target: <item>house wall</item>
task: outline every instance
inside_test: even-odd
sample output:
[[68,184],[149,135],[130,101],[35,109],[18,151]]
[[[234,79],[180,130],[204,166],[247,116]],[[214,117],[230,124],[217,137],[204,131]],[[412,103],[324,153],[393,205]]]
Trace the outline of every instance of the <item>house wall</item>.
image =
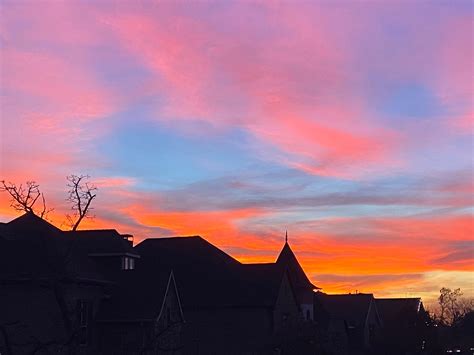
[[[82,283],[73,283],[62,285],[59,296],[65,301],[68,314],[71,324],[71,332],[75,332],[75,344],[78,354],[89,354],[96,351],[99,340],[95,331],[95,317],[99,309],[101,302],[105,295],[104,286]],[[85,310],[82,313],[78,302],[83,302],[87,305]],[[81,323],[81,316],[86,318],[85,323]],[[57,299],[58,304],[64,301]]]
[[[101,287],[84,284],[76,284],[53,282],[54,281],[22,280],[24,281],[0,286],[2,290],[0,296],[0,326],[5,329],[4,336],[0,336],[0,353],[7,353],[6,346],[7,340],[11,345],[13,354],[29,354],[38,348],[45,353],[69,352],[73,354],[87,354],[94,353],[96,348],[96,341],[93,330],[94,325],[93,320],[100,299],[103,295]],[[88,326],[84,334],[87,338],[84,345],[79,345],[79,324],[76,306],[79,299],[89,301],[91,306],[88,316]]]
[[22,282],[24,283],[6,284],[0,284],[0,324],[2,331],[0,338],[0,353],[5,354],[11,353],[20,355],[25,354],[30,354],[37,348],[49,344],[48,348],[55,351],[65,339],[65,331],[59,307],[54,300],[54,296],[51,289],[48,285],[35,282]]
[[184,309],[184,313],[186,318],[185,329],[185,344],[186,354],[242,354],[262,348],[271,342],[273,331],[273,314],[271,309],[267,309],[263,308],[231,308],[192,310],[188,309]]
[[94,256],[89,259],[93,260],[102,274],[113,280],[123,272],[133,272],[133,270],[122,270],[122,256]]
[[300,320],[301,320],[297,302],[294,294],[290,285],[287,275],[285,274],[282,280],[277,298],[273,315],[273,325],[274,323],[273,331],[276,333],[282,332],[288,329],[295,328]]
[[152,338],[154,327],[154,323],[151,321],[147,322],[113,322],[101,323],[97,324],[99,343],[99,354],[108,355],[124,355],[128,354],[133,355],[143,353],[143,354],[152,353],[153,348],[151,346],[148,353],[145,349]]
[[185,354],[262,354],[267,353],[289,333],[294,332],[301,320],[297,303],[287,277],[285,276],[281,283],[274,307],[220,308],[198,309],[184,309],[185,318],[186,320],[184,337],[186,346]]

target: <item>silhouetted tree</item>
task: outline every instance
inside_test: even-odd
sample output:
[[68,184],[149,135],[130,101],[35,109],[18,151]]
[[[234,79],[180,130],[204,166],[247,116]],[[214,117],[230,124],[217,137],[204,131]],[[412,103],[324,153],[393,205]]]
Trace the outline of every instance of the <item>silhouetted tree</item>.
[[[11,207],[18,211],[34,213],[40,217],[45,219],[48,213],[54,209],[47,209],[44,194],[40,191],[39,186],[35,181],[27,181],[25,185],[21,184],[17,185],[13,183],[2,180],[0,183],[0,191],[9,193],[11,200]],[[35,210],[34,207],[41,196],[42,208],[41,210]]]
[[[48,284],[61,315],[61,319],[64,327],[64,337],[47,341],[38,338],[29,330],[28,325],[18,322],[0,322],[0,353],[13,354],[12,347],[19,347],[23,349],[30,349],[26,352],[33,354],[56,353],[75,354],[80,329],[74,316],[74,305],[70,304],[71,298],[65,282],[72,277],[69,273],[73,260],[72,256],[74,245],[74,238],[70,238],[64,248],[58,249],[58,255],[53,258],[45,258],[44,261],[53,272],[49,277]],[[18,211],[33,213],[43,219],[53,209],[47,209],[44,195],[35,181],[29,181],[24,184],[17,185],[10,182],[0,181],[0,191],[6,191],[11,197],[11,207]],[[71,209],[75,212],[73,216],[67,216],[71,223],[71,229],[76,230],[82,220],[90,214],[92,201],[96,196],[96,187],[86,181],[89,177],[85,175],[71,175],[67,177],[69,190],[67,200],[72,203]],[[22,343],[12,343],[9,337],[9,333],[29,334],[28,340]],[[39,204],[38,201],[42,201],[43,205],[42,211],[34,208]],[[49,243],[46,238],[43,243]]]
[[72,174],[67,177],[69,190],[68,193],[69,195],[67,199],[72,205],[71,208],[74,212],[73,216],[67,215],[66,217],[73,231],[77,230],[79,225],[85,217],[91,217],[90,212],[92,209],[91,205],[92,201],[96,196],[97,187],[87,181],[91,177],[87,175],[76,175]]
[[472,299],[462,298],[463,294],[459,288],[453,290],[443,287],[440,291],[440,296],[438,297],[439,311],[434,314],[433,317],[435,322],[441,325],[450,326],[454,326],[469,313],[474,310],[474,300]]

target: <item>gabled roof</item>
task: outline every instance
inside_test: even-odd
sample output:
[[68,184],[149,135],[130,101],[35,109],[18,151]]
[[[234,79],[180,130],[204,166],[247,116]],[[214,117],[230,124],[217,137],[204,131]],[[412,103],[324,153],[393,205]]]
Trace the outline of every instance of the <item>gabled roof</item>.
[[349,324],[358,326],[365,324],[367,317],[374,299],[373,294],[352,294],[330,295],[319,292],[315,294],[315,315],[328,319],[345,321]]
[[290,280],[296,289],[311,290],[320,289],[320,288],[312,284],[310,280],[309,280],[290,247],[288,242],[286,240],[285,244],[276,261],[276,264],[283,268],[287,268],[289,274]]

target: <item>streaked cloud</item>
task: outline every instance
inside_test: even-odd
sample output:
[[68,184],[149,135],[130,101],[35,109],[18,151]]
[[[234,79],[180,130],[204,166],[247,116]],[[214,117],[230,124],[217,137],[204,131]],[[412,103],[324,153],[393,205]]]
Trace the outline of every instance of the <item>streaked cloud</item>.
[[[273,261],[282,245],[284,231],[288,228],[292,245],[313,282],[332,292],[361,291],[385,295],[405,295],[407,288],[430,299],[443,285],[468,289],[474,271],[472,260],[474,188],[472,152],[472,3],[463,0],[455,4],[429,3],[287,3],[275,2],[177,3],[73,2],[5,2],[0,20],[0,90],[0,178],[19,183],[33,178],[40,184],[54,210],[50,219],[62,226],[67,207],[65,176],[72,173],[89,174],[99,187],[94,220],[86,220],[85,228],[116,228],[125,233],[135,233],[137,240],[152,236],[200,234],[244,262]],[[0,193],[0,215],[3,221],[14,217],[7,197]]]

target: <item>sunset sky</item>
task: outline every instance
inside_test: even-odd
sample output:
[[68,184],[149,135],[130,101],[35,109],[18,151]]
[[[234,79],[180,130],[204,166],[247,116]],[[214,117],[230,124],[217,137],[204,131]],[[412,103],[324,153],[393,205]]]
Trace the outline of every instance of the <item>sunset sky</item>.
[[[146,1],[30,1],[2,1],[0,5],[0,105],[0,179],[19,183],[34,179],[40,184],[50,207],[56,208],[49,218],[60,227],[68,210],[66,199],[66,174],[89,174],[99,188],[94,211],[96,219],[87,221],[82,228],[112,228],[135,235],[136,242],[148,237],[199,234],[243,262],[273,262],[283,245],[286,229],[291,245],[312,281],[328,293],[373,292],[378,296],[420,296],[429,302],[443,286],[462,288],[465,294],[474,296],[473,157],[473,5],[472,1],[389,2],[333,1],[279,3],[271,1],[162,2]],[[19,215],[9,207],[8,195],[0,194],[0,221],[7,221]]]

